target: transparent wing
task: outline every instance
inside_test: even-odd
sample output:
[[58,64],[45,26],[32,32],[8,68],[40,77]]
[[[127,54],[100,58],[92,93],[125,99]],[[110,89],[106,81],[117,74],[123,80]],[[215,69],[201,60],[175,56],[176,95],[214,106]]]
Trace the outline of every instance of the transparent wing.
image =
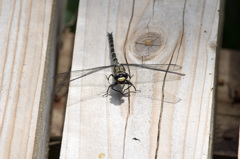
[[182,67],[174,64],[169,65],[165,64],[124,64],[125,66],[126,71],[128,71],[127,66],[129,66],[131,75],[130,80],[134,85],[136,84],[153,83],[158,82],[162,82],[164,79],[167,68],[169,67],[168,73],[170,69],[170,71],[172,71],[172,73],[170,73],[166,74],[166,78],[165,81],[173,81],[180,80],[182,75],[183,76],[185,75],[177,72],[173,72],[174,71],[180,70]]
[[[115,81],[109,81],[105,78],[99,78],[102,77],[108,77],[111,73],[111,69],[114,65],[106,66],[80,70],[58,74],[55,78],[60,79],[60,81],[57,87],[58,88],[71,82],[73,87],[81,86],[81,95],[76,98],[77,101],[80,102],[86,101],[90,99],[102,97],[106,92],[109,85]],[[164,78],[167,67],[169,66],[169,70],[174,71],[181,69],[181,67],[177,65],[171,65],[153,64],[141,65],[133,64],[129,64],[131,73],[132,76],[130,80],[135,86],[138,90],[142,91],[139,93],[135,93],[135,97],[145,98],[149,98],[149,99],[161,101],[163,97],[160,92],[157,96],[148,92],[153,92],[153,90],[149,90],[149,88],[153,88],[156,82],[162,82]],[[164,101],[170,103],[176,103],[180,101],[180,99],[171,94],[166,92],[165,95]],[[176,73],[167,74],[166,81],[172,81],[179,80],[183,74],[180,74],[176,72]],[[120,95],[119,93],[115,92],[110,89],[110,94],[108,98],[111,96],[110,100],[111,99]],[[83,78],[82,82],[78,82],[80,81],[76,80],[81,78]],[[111,101],[116,101],[115,99]],[[76,103],[78,102],[73,102]]]
[[[161,72],[158,72],[146,70],[139,70],[133,71],[132,69],[131,74],[132,76],[130,80],[134,85],[140,85],[150,83],[148,84],[153,84],[159,82],[163,82],[165,74]],[[176,81],[181,79],[181,76],[174,74],[167,74],[166,77],[165,81]]]
[[179,73],[174,71],[180,70],[182,67],[178,65],[174,64],[122,64],[127,67],[128,66],[130,67],[130,71],[133,70],[140,68],[156,71],[166,72],[182,76],[186,75],[181,73]]
[[[67,85],[71,82],[75,81],[78,79],[82,78],[86,79],[88,87],[89,86],[100,86],[104,84],[104,80],[102,83],[98,80],[99,77],[107,77],[112,73],[110,68],[114,67],[114,65],[108,65],[110,66],[105,66],[87,69],[79,70],[74,71],[70,72],[61,73],[55,76],[57,80],[57,90],[62,87],[62,86]],[[142,65],[134,64],[128,64],[130,67],[131,74],[131,78],[130,80],[134,85],[139,84],[147,83],[162,82],[164,78],[166,70],[164,69],[167,69],[168,65],[162,64],[146,64]],[[182,74],[175,72],[176,73],[167,74],[166,79],[166,81],[171,81],[180,80],[181,78],[184,74]],[[169,70],[175,71],[181,69],[181,66],[176,65],[172,64],[171,66],[170,64]],[[86,78],[86,76],[92,75],[95,77],[93,78]],[[114,80],[109,80],[109,84],[114,82]],[[74,84],[75,86],[79,86],[79,85],[76,81]],[[105,82],[107,82],[107,79],[105,78]],[[127,64],[124,64],[126,68]],[[103,71],[106,70],[108,71]]]
[[[142,75],[151,74],[151,75],[156,74],[160,74],[161,77],[158,78],[154,80],[145,76],[140,77],[143,78],[137,83],[157,82],[161,82],[165,75],[158,72],[166,72],[166,71],[169,65],[169,73],[173,73],[167,75],[166,81],[179,80],[180,80],[180,76],[181,76],[185,75],[183,74],[171,71],[176,71],[182,68],[180,66],[173,64],[170,65],[166,64],[123,64],[125,67],[130,66],[130,70],[133,75],[133,78],[136,78],[136,72],[141,72]],[[114,67],[114,65],[110,65],[108,66],[104,66],[87,69],[73,71],[61,73],[55,76],[57,80],[57,89],[61,88],[61,87],[70,83],[71,82],[81,78],[92,74],[98,72],[100,76],[108,76],[111,74],[111,70],[109,70],[108,75],[106,72],[102,74],[101,70],[103,70]],[[96,82],[94,81],[89,80],[88,83],[89,85],[93,84],[96,85]],[[98,77],[98,75],[95,76]],[[132,82],[135,83],[137,82]]]
[[80,70],[73,71],[61,73],[56,75],[54,78],[56,78],[58,80],[57,89],[65,85],[70,83],[71,82],[81,78],[92,74],[108,68],[111,68],[115,65],[110,65],[108,66],[97,67],[93,68]]
[[[80,89],[76,89],[70,90],[69,94],[71,94],[72,99],[68,101],[68,106],[72,106],[80,102],[87,102],[93,100],[97,100],[101,98],[103,98],[109,100],[109,102],[115,105],[120,105],[123,103],[128,101],[128,94],[124,95],[121,94],[112,90],[110,90],[110,92],[108,96],[104,96],[106,93],[107,87],[83,87]],[[157,94],[151,91],[150,91],[146,88],[140,87],[141,91],[141,92],[134,93],[130,93],[130,100],[140,100],[138,101],[149,99],[149,100],[162,101],[162,94],[160,90]],[[182,100],[177,97],[166,91],[164,91],[164,102],[173,104],[177,103]],[[123,89],[121,88],[119,87],[119,89]]]
[[[143,98],[147,98],[158,101],[162,101],[162,84],[164,83],[160,83],[156,82],[158,83],[143,83],[139,84],[138,82],[135,86],[140,92],[132,93],[129,95],[133,95],[133,94],[137,97]],[[167,91],[166,92],[167,88],[165,88],[164,93],[164,97],[163,101],[169,103],[176,103],[180,101],[180,99],[171,93]],[[134,91],[133,87],[132,89],[131,87],[131,91]]]
[[[135,95],[138,99],[138,97],[141,98],[147,98],[158,101],[162,101],[162,94],[161,92],[154,96],[148,94],[144,94],[144,92],[138,92],[140,93],[135,93]],[[181,99],[177,97],[166,91],[164,91],[164,102],[169,103],[175,104],[181,101]],[[132,94],[131,94],[129,95],[134,95]]]

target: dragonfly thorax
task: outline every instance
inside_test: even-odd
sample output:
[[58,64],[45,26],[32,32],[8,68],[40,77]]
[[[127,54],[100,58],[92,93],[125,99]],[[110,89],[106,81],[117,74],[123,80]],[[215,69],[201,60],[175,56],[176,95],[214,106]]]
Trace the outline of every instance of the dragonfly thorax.
[[122,74],[126,72],[124,66],[121,64],[117,65],[116,64],[113,68],[113,73],[114,75],[118,74]]
[[121,64],[114,66],[113,71],[113,76],[116,82],[120,84],[124,84],[128,77],[129,76],[128,73],[126,73],[124,66]]

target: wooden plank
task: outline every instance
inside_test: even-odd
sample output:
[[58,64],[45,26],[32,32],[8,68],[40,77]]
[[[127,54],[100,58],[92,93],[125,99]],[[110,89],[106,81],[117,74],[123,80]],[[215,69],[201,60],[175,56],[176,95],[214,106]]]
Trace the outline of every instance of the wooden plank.
[[1,35],[0,44],[1,55],[0,64],[0,118],[1,122],[0,127],[0,158],[44,158],[46,154],[49,120],[49,113],[51,101],[51,94],[53,86],[53,78],[54,65],[53,61],[54,57],[54,33],[52,24],[57,21],[51,21],[52,11],[54,9],[53,0],[47,1],[28,0],[18,1],[1,0],[0,33]]
[[[216,0],[186,1],[173,0],[167,1],[108,1],[84,0],[80,2],[76,37],[75,42],[72,70],[78,70],[107,65],[111,63],[106,32],[113,32],[116,52],[120,62],[136,63],[141,64],[167,64],[172,63],[183,67],[178,72],[185,73],[185,76],[173,81],[155,82],[164,78],[165,73],[151,73],[151,71],[135,71],[130,69],[134,75],[131,82],[141,82],[149,79],[155,83],[134,84],[142,92],[134,94],[129,98],[113,95],[106,98],[96,94],[100,90],[106,90],[109,85],[104,74],[98,72],[71,83],[69,92],[61,152],[61,158],[137,158],[209,158],[210,154],[212,111],[212,104],[215,61],[220,1]],[[167,72],[167,79],[177,77]],[[170,103],[162,102],[169,99]],[[170,98],[172,93],[174,97]],[[106,75],[110,74],[106,71]],[[177,99],[181,99],[180,103]]]

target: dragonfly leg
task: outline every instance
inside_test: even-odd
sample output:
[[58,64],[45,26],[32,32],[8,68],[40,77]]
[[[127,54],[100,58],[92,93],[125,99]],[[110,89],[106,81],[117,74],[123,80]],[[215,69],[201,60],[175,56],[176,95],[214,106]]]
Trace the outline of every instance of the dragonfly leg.
[[[113,87],[111,86],[115,86],[113,85],[117,83],[116,82],[113,84],[109,85],[108,89],[107,90],[106,94],[103,95],[103,97],[107,97],[108,95],[109,89]],[[110,74],[109,78],[111,76]]]
[[112,75],[113,78],[113,74],[110,74],[107,78],[109,84],[110,84],[109,80]]
[[[129,88],[133,86],[134,85],[130,85],[130,83],[126,89],[125,88],[123,92],[124,92],[129,89]],[[134,88],[135,88],[135,87],[134,86]]]
[[115,83],[109,86],[110,88],[111,86],[111,89],[117,92],[122,94],[123,95],[125,94],[123,92],[118,90],[114,88],[117,84],[118,86],[118,83],[116,81]]
[[119,84],[116,82],[113,84],[109,85],[108,89],[107,90],[106,94],[103,95],[103,97],[107,97],[109,94],[108,93],[110,88],[115,91],[120,93],[123,94],[121,91],[114,89],[115,86]]
[[134,74],[130,75],[129,76],[130,80],[134,75]]
[[123,92],[124,92],[130,88],[131,87],[133,87],[136,93],[137,92],[141,92],[141,91],[136,89],[136,88],[130,81],[126,80],[125,83],[126,84],[128,84],[128,87],[126,89],[125,88]]

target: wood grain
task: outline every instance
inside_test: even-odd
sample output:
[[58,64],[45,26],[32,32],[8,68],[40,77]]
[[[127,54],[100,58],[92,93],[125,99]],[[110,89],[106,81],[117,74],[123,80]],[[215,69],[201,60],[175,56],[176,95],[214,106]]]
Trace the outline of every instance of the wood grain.
[[[212,104],[215,69],[215,63],[220,2],[216,0],[184,1],[185,0],[155,1],[108,1],[84,0],[80,2],[72,68],[73,71],[88,68],[103,66],[111,64],[106,32],[113,32],[116,52],[120,63],[126,63],[149,64],[176,64],[182,66],[182,70],[177,71],[186,74],[180,80],[146,83],[142,86],[138,83],[144,80],[159,81],[165,77],[170,78],[172,74],[159,73],[152,74],[148,71],[130,71],[136,81],[136,87],[140,89],[143,97],[139,98],[133,94],[130,98],[126,98],[113,95],[106,98],[94,95],[99,89],[106,90],[109,85],[105,76],[97,73],[90,75],[71,83],[69,92],[61,152],[61,158],[127,158],[132,159],[161,158],[209,158],[210,152],[212,117]],[[180,102],[161,102],[170,98],[170,94],[174,95],[170,100],[182,99]],[[142,40],[143,48],[136,43]],[[103,89],[96,85],[102,85]]]
[[[40,149],[34,158],[44,157],[46,151],[49,110],[51,101],[52,75],[48,73],[54,69],[54,64],[51,60],[54,55],[51,49],[53,43],[49,44],[49,37],[52,37],[50,31],[53,2],[52,0],[48,1],[24,0],[15,1],[1,0],[0,32],[1,36],[0,41],[1,58],[0,59],[0,138],[0,158],[33,158],[35,139],[37,130],[40,135],[41,140],[38,140],[38,142]],[[45,123],[41,125],[41,129],[37,129],[38,119],[39,115]],[[46,57],[52,57],[47,59],[50,60],[46,62]],[[44,93],[40,94],[43,89]],[[41,104],[42,108],[38,108]]]

